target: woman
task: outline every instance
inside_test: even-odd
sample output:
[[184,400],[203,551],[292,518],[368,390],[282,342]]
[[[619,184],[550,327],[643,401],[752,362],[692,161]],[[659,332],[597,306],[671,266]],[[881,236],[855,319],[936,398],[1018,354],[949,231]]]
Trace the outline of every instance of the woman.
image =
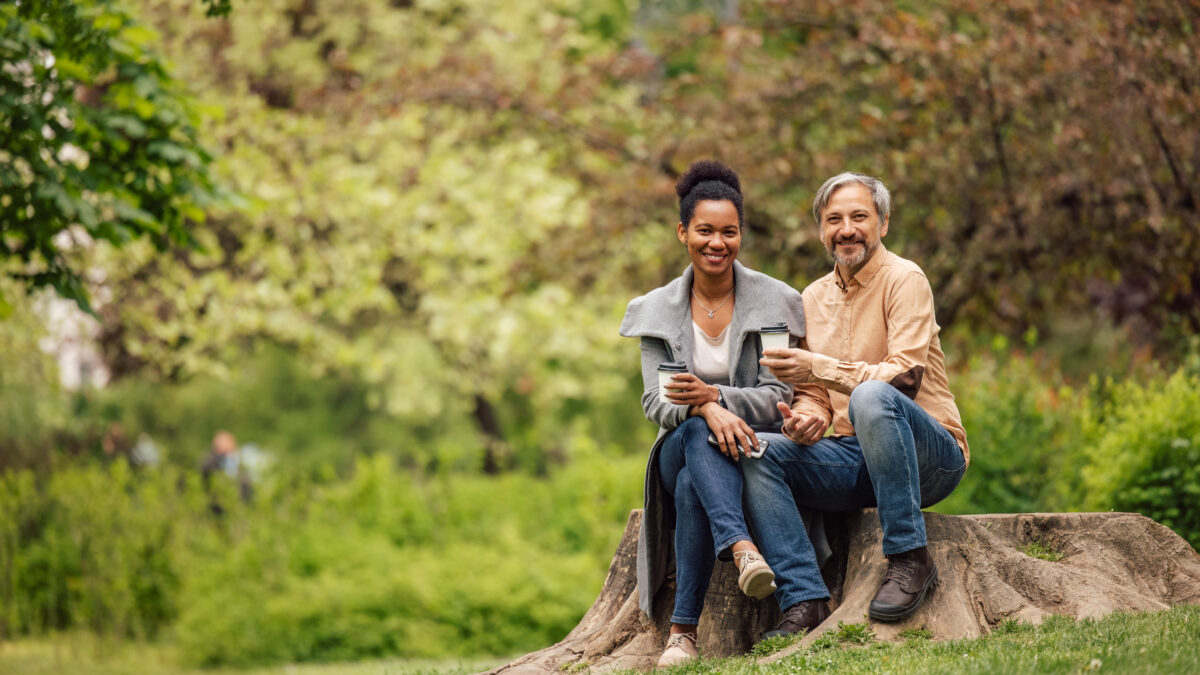
[[[748,269],[736,261],[743,235],[743,202],[738,174],[718,161],[695,162],[676,184],[681,206],[677,237],[687,250],[691,264],[678,279],[630,302],[619,333],[640,338],[644,387],[642,403],[646,417],[661,427],[647,467],[645,502],[638,552],[638,591],[642,610],[652,618],[652,601],[668,571],[671,550],[665,536],[674,528],[676,590],[670,638],[658,666],[666,667],[697,657],[696,629],[716,556],[728,550],[739,570],[739,587],[750,597],[762,598],[774,591],[774,576],[751,540],[742,511],[742,478],[737,463],[757,447],[756,431],[776,431],[782,422],[776,403],[790,404],[792,390],[760,366],[759,327],[786,322],[795,343],[804,333],[803,305],[799,293],[780,281]],[[660,400],[658,366],[673,361],[685,363],[688,372],[674,375],[665,393],[670,403]]]

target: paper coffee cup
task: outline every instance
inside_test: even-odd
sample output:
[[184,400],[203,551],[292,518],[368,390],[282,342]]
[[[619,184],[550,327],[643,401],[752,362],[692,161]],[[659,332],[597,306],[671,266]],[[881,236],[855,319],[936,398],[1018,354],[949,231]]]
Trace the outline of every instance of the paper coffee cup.
[[789,347],[789,341],[790,333],[787,325],[782,323],[765,326],[759,329],[759,335],[763,350],[775,348],[785,348]]
[[667,396],[667,387],[671,384],[673,375],[688,372],[685,364],[677,362],[667,362],[659,365],[658,370],[659,399],[665,403],[673,403]]

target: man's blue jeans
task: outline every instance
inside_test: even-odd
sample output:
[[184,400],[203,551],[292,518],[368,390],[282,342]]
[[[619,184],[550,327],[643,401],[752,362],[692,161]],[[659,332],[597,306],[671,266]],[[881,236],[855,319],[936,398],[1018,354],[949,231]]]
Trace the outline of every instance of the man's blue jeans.
[[926,412],[892,386],[880,381],[867,381],[854,389],[850,398],[849,414],[857,436],[827,437],[810,446],[802,446],[779,434],[759,434],[770,443],[763,458],[742,462],[746,496],[746,514],[760,548],[776,575],[776,598],[784,611],[798,602],[829,597],[798,508],[838,512],[877,505],[883,533],[883,553],[890,556],[927,545],[922,509],[947,497],[957,485],[965,470],[965,458],[953,436]]
[[710,431],[703,417],[691,417],[664,438],[657,461],[662,485],[673,497],[676,515],[675,529],[676,595],[671,621],[680,624],[698,624],[716,555],[738,541],[750,539],[742,508],[743,484],[739,466],[706,441]]

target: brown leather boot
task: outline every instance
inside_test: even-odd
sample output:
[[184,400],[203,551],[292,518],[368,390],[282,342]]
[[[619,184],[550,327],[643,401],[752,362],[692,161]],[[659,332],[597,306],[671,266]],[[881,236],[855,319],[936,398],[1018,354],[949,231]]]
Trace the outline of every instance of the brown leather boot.
[[810,631],[829,617],[830,613],[827,601],[823,599],[800,601],[785,610],[777,629],[764,634],[764,639],[773,637],[791,635],[803,630]]
[[888,556],[888,566],[882,585],[869,606],[869,618],[880,621],[899,621],[911,615],[922,603],[927,593],[937,580],[937,569],[925,546],[905,552]]

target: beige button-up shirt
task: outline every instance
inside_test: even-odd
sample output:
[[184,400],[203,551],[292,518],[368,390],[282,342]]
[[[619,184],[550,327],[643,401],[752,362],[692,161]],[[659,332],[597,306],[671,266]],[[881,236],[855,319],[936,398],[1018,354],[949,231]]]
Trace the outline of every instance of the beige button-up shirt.
[[880,246],[868,261],[850,280],[842,280],[839,268],[808,286],[802,294],[807,326],[806,348],[813,352],[811,385],[797,385],[792,408],[799,412],[814,414],[832,424],[834,435],[854,435],[848,414],[849,394],[859,384],[868,380],[883,380],[911,398],[953,435],[969,464],[969,451],[964,428],[949,385],[935,319],[932,290],[925,275],[918,265],[893,254]]

